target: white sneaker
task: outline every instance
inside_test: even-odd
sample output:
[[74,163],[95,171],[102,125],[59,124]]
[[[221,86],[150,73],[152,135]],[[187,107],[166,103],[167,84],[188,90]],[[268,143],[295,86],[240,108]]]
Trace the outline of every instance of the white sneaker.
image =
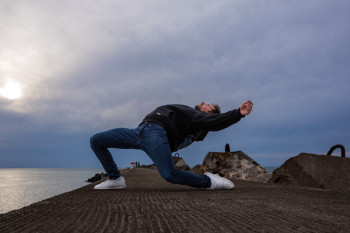
[[220,175],[213,174],[209,172],[206,172],[205,175],[207,175],[211,180],[211,185],[209,189],[213,190],[216,189],[232,189],[234,186],[234,184],[229,180],[225,178],[218,176]]
[[111,180],[109,179],[95,186],[94,185],[94,189],[122,189],[126,187],[125,179],[123,177],[119,177],[119,178],[115,180]]

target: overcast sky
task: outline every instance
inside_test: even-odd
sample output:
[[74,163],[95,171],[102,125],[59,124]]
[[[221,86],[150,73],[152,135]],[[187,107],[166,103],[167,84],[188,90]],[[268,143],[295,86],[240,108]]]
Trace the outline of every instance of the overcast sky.
[[[89,139],[94,133],[118,127],[136,127],[147,113],[159,105],[177,103],[193,106],[203,101],[219,103],[224,112],[237,108],[246,100],[251,99],[254,103],[253,112],[238,123],[224,130],[210,133],[203,142],[197,142],[179,153],[191,167],[200,163],[209,151],[224,151],[225,144],[229,143],[232,151],[241,150],[264,166],[280,166],[289,158],[303,152],[325,154],[334,144],[342,144],[350,151],[350,4],[348,0],[327,1],[319,0],[297,1],[234,1],[230,0],[206,1],[180,0],[174,1],[158,0],[130,1],[94,0],[68,1],[62,0],[42,1],[0,0],[0,167],[101,167],[90,148]],[[151,161],[142,151],[113,149],[112,153],[119,167],[127,167],[133,160],[150,165]]]

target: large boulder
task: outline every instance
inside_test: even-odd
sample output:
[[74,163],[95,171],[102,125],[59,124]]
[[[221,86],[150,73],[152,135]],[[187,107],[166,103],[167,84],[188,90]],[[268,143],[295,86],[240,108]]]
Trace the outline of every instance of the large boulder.
[[203,174],[206,172],[216,173],[223,177],[231,179],[231,178],[236,179],[252,181],[267,183],[271,177],[270,173],[251,158],[247,155],[241,151],[236,151],[234,152],[221,152],[223,153],[215,152],[209,152],[204,159],[201,167],[198,172],[198,174]]
[[350,192],[350,158],[304,153],[298,155],[289,159],[279,168],[274,170],[272,176],[272,182],[276,183],[292,185],[297,185],[324,189]]
[[190,168],[187,164],[183,159],[182,157],[178,157],[174,156],[172,157],[175,168],[179,170],[184,170],[186,171],[190,169]]

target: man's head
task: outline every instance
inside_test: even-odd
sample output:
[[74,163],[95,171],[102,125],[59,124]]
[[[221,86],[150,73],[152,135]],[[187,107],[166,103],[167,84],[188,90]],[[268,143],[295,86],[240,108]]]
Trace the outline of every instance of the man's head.
[[211,113],[221,113],[221,110],[219,105],[214,103],[215,104],[207,104],[204,102],[202,102],[202,103],[195,106],[195,109],[202,112]]

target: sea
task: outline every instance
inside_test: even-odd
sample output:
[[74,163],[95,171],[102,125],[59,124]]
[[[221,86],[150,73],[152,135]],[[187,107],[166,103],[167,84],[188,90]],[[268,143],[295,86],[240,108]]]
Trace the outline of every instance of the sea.
[[[104,172],[103,168],[0,168],[0,214],[1,214],[24,207],[36,202],[76,189],[89,184],[86,180],[96,175],[95,174]],[[266,167],[264,168],[270,172],[271,172],[277,167]]]
[[86,180],[96,175],[94,174],[104,172],[103,168],[0,168],[0,214],[15,210],[39,201],[82,187],[89,184]]

